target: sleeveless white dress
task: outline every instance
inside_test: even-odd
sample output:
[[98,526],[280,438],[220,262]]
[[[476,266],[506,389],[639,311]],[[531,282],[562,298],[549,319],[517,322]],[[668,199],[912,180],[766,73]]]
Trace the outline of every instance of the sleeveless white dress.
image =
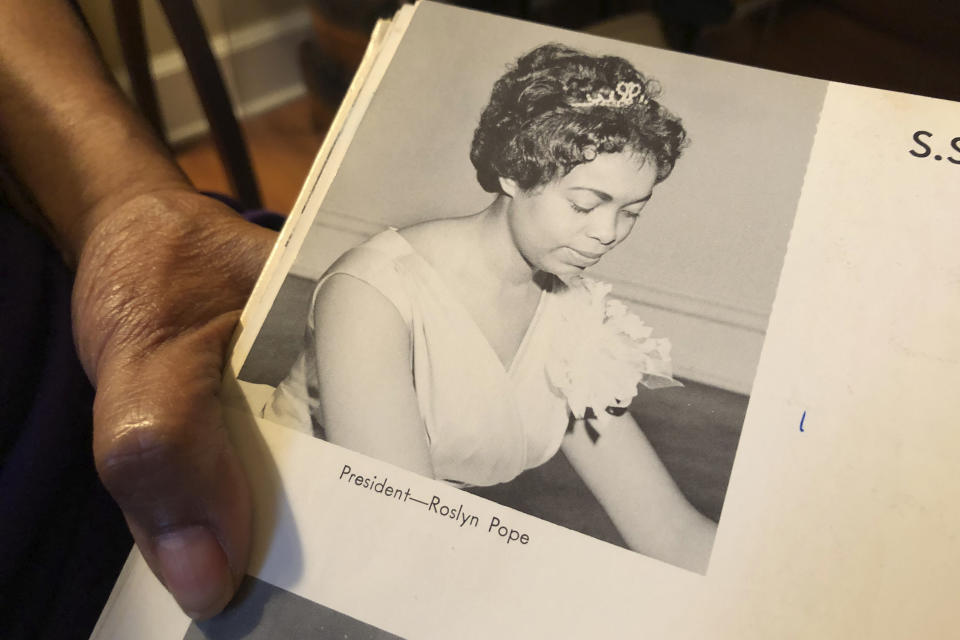
[[[572,418],[583,418],[584,406],[576,407],[568,400],[575,395],[567,384],[577,382],[569,370],[576,353],[557,347],[577,341],[598,301],[603,306],[607,288],[598,292],[598,283],[585,279],[544,291],[512,362],[506,368],[470,315],[434,268],[397,231],[390,228],[344,254],[320,279],[316,291],[334,274],[345,274],[361,280],[381,293],[398,311],[409,330],[415,391],[436,478],[460,485],[486,486],[509,481],[525,470],[543,464],[557,452]],[[306,348],[261,413],[265,418],[306,431],[315,430],[324,423],[318,400],[312,313],[306,327]],[[646,340],[643,378],[626,384],[633,391],[625,395],[621,379],[619,397],[604,398],[598,416],[608,404],[626,405],[635,394],[637,381],[654,387],[675,384],[670,376],[669,342],[662,340]]]

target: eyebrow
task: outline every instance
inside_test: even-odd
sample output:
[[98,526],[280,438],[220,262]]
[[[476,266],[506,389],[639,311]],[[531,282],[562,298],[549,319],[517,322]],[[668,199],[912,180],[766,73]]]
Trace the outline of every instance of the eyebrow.
[[[605,202],[612,201],[613,197],[605,192],[588,187],[570,187],[569,191],[579,190],[580,191],[587,191],[592,193]],[[626,204],[625,207],[644,202],[647,202],[652,196],[652,192],[645,197],[644,197]]]

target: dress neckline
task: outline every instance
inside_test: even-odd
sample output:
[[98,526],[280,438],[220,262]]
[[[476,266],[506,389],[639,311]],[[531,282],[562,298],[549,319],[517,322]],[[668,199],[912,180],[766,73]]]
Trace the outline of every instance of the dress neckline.
[[431,279],[435,281],[435,285],[452,301],[480,337],[493,358],[507,375],[512,375],[520,362],[536,326],[541,318],[547,297],[547,290],[542,287],[538,299],[537,304],[518,345],[509,362],[503,362],[487,336],[481,329],[476,320],[461,300],[451,289],[432,263],[424,256],[401,234],[397,228],[391,226],[384,232],[391,234],[401,245],[406,253],[417,259]]

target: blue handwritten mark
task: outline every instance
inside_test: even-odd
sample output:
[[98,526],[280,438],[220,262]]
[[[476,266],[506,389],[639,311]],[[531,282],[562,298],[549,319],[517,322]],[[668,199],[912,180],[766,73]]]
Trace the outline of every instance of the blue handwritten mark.
[[804,431],[804,424],[806,415],[806,411],[804,411],[801,420],[799,427],[799,430],[802,434]]

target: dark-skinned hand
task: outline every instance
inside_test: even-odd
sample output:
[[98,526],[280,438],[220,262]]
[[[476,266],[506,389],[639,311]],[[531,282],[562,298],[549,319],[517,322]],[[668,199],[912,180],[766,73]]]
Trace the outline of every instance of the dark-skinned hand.
[[218,202],[185,188],[139,195],[117,207],[96,224],[80,252],[73,303],[75,341],[84,368],[96,387],[94,410],[94,454],[99,475],[120,506],[145,560],[188,614],[198,619],[218,613],[228,603],[245,572],[250,545],[251,507],[247,482],[223,423],[219,395],[228,345],[242,308],[275,239],[275,233],[249,223]]

